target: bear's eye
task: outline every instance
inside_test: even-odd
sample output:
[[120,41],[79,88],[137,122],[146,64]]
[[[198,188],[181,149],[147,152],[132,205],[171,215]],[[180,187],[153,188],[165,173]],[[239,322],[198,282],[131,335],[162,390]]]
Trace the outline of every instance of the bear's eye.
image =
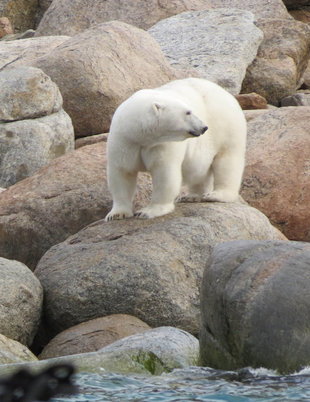
[[186,114],[187,115],[191,115],[191,111],[187,111]]

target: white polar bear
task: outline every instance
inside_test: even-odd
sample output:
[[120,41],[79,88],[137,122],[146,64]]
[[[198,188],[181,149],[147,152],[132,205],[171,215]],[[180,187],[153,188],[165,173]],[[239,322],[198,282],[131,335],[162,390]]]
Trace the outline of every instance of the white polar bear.
[[134,215],[140,218],[151,218],[167,214],[174,210],[175,199],[179,194],[182,184],[188,186],[189,194],[180,200],[185,201],[209,201],[230,202],[237,201],[244,167],[246,140],[246,122],[243,112],[235,98],[221,87],[204,79],[190,78],[174,81],[155,89],[147,89],[138,91],[118,107],[113,117],[108,138],[107,151],[108,162],[107,166],[108,184],[113,200],[113,207],[104,220],[122,219],[133,216],[133,199],[135,194],[137,173],[141,171],[149,171],[152,177],[153,191],[150,204]]

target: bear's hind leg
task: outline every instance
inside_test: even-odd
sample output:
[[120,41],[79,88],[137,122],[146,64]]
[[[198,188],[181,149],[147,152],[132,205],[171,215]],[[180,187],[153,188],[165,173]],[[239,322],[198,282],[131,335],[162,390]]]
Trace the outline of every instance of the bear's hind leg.
[[209,169],[209,170],[205,176],[205,177],[201,178],[201,182],[197,184],[188,184],[188,193],[182,195],[177,198],[177,202],[187,203],[200,202],[202,201],[203,194],[207,194],[211,192],[213,188],[213,182],[214,182],[212,169]]
[[222,202],[234,202],[239,200],[239,191],[241,183],[244,166],[244,155],[241,153],[226,152],[216,156],[212,164],[212,168],[214,176],[214,186],[213,190],[204,194],[201,201]]

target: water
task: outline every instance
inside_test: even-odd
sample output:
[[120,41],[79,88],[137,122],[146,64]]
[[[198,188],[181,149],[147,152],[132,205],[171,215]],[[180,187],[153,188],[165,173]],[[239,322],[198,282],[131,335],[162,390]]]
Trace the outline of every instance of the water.
[[175,370],[171,373],[158,376],[145,377],[137,375],[124,376],[117,374],[96,374],[84,373],[76,375],[75,381],[79,388],[79,394],[69,397],[59,397],[52,400],[54,402],[119,401],[151,402],[160,401],[223,401],[228,402],[297,401],[310,401],[310,368],[305,369],[296,374],[281,376],[275,372],[263,369],[244,369],[237,371],[223,371],[197,367],[193,367],[185,370]]

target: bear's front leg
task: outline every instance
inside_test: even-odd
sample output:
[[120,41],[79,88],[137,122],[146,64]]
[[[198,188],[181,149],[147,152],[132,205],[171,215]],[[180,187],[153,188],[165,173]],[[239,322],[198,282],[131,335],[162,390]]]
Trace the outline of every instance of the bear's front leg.
[[174,166],[170,164],[161,164],[160,166],[156,166],[151,170],[153,189],[151,203],[146,207],[135,213],[136,217],[143,219],[153,218],[167,214],[173,211],[175,208],[174,202],[180,191],[182,181],[181,168],[179,165]]
[[120,169],[113,168],[115,169],[108,171],[108,181],[109,189],[111,193],[113,201],[113,206],[111,211],[105,216],[105,221],[117,220],[132,217],[133,215],[133,200],[135,192],[136,184],[136,174],[131,174],[124,172]]

